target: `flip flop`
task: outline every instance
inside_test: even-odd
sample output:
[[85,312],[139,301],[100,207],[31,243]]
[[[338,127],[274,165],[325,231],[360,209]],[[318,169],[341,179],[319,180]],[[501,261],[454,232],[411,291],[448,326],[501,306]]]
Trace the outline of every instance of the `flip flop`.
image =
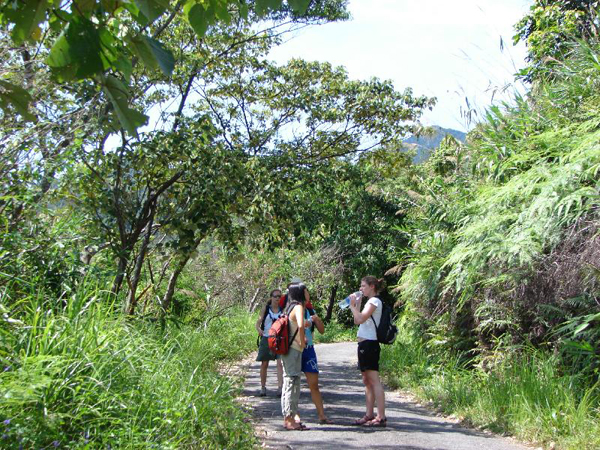
[[386,427],[387,419],[387,418],[380,419],[376,418],[373,419],[363,424],[364,427]]
[[361,418],[354,421],[354,425],[363,425],[366,423],[375,419],[375,416],[368,416],[366,415]]
[[328,418],[323,418],[325,419],[319,419],[319,424],[325,425],[326,424],[334,424],[334,422]]

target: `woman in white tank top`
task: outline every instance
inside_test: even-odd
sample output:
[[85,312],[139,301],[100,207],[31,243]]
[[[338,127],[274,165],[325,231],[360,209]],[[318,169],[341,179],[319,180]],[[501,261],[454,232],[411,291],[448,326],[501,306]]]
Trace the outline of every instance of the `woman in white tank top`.
[[[361,299],[351,295],[350,308],[354,317],[354,322],[359,325],[358,334],[358,361],[365,387],[366,401],[366,414],[361,418],[356,420],[354,424],[369,427],[385,427],[387,420],[385,414],[385,395],[379,375],[379,364],[380,350],[375,323],[379,325],[381,319],[383,304],[377,296],[383,286],[382,281],[372,276],[362,278],[360,289],[364,297],[368,299],[362,311],[360,309]],[[378,415],[374,415],[375,404],[377,404]]]

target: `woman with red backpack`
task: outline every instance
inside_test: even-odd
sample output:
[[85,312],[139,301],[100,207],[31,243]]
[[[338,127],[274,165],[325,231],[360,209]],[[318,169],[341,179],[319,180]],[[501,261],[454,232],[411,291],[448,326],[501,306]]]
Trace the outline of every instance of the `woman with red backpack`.
[[302,283],[291,283],[288,288],[288,303],[284,312],[289,318],[289,334],[291,341],[290,348],[286,354],[281,355],[281,359],[283,366],[284,378],[281,402],[282,413],[284,418],[283,426],[288,430],[307,430],[308,428],[299,420],[298,413],[298,403],[300,395],[300,379],[302,372],[302,353],[306,345],[306,339],[304,327],[305,304],[307,293],[306,286]]
[[260,376],[261,387],[259,396],[266,396],[266,388],[267,372],[270,360],[276,360],[277,368],[278,395],[281,395],[283,380],[283,370],[281,360],[269,350],[268,341],[269,331],[274,321],[280,316],[282,309],[279,305],[279,300],[281,296],[281,289],[275,289],[271,291],[269,302],[263,308],[259,316],[255,326],[260,338],[256,361],[261,361]]

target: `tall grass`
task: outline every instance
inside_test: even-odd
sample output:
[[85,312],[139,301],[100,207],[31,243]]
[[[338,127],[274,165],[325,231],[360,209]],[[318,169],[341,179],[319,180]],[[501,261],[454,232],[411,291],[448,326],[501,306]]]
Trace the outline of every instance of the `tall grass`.
[[554,442],[558,449],[600,449],[600,389],[598,383],[591,387],[575,374],[570,374],[562,368],[555,355],[529,347],[500,353],[497,361],[488,364],[486,368],[466,369],[458,363],[458,358],[436,356],[427,348],[424,340],[408,328],[403,327],[398,340],[393,346],[384,348],[382,359],[382,370],[386,378],[393,386],[411,390],[422,400],[430,402],[445,413],[459,417],[469,424],[496,432],[511,434],[523,440],[541,443]]
[[218,374],[218,365],[237,358],[251,349],[254,343],[252,320],[242,313],[215,319],[207,329],[180,328],[168,323],[164,330],[156,324],[128,321],[106,304],[104,293],[95,286],[80,287],[61,309],[51,309],[42,297],[22,300],[19,317],[11,317],[11,312],[5,305],[1,308],[4,314],[1,324],[1,355],[3,366],[0,375],[0,447],[7,448],[246,448],[254,446],[253,430],[234,400],[241,384]]

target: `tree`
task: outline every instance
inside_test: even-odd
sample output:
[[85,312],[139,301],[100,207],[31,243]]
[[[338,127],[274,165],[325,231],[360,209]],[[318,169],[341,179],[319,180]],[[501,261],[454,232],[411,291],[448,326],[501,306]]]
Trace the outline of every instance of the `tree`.
[[547,68],[551,67],[559,61],[563,61],[569,51],[571,42],[576,39],[587,39],[598,35],[598,13],[600,6],[600,2],[593,0],[536,0],[530,8],[530,12],[521,19],[515,26],[516,35],[512,38],[515,44],[521,41],[525,42],[528,48],[528,54],[527,59],[530,65],[519,74],[528,81],[532,81],[547,72]]
[[[1,170],[9,176],[3,178],[1,208],[10,227],[16,228],[27,211],[41,210],[41,201],[48,191],[70,181],[69,171],[80,176],[83,165],[96,175],[96,182],[90,182],[85,188],[95,206],[88,210],[98,223],[88,231],[104,229],[102,233],[89,233],[99,249],[110,242],[118,263],[113,291],[119,291],[124,272],[133,273],[131,254],[141,242],[157,230],[156,216],[160,197],[182,178],[189,165],[179,165],[180,171],[171,171],[171,178],[163,179],[157,168],[158,163],[177,164],[182,160],[165,158],[165,154],[149,154],[159,147],[149,144],[149,135],[140,136],[130,133],[119,119],[119,110],[113,107],[115,98],[126,110],[146,112],[176,101],[179,107],[153,130],[176,131],[183,120],[192,82],[199,76],[210,76],[210,67],[221,59],[227,59],[236,48],[252,42],[274,42],[281,26],[296,27],[346,16],[343,0],[314,1],[304,15],[300,16],[286,7],[276,13],[270,12],[268,18],[279,21],[265,30],[258,28],[251,30],[246,21],[238,18],[229,26],[212,27],[200,40],[181,15],[174,15],[159,27],[156,22],[147,29],[157,26],[155,33],[164,33],[171,45],[179,50],[177,57],[181,64],[169,77],[167,71],[153,70],[159,66],[146,54],[132,60],[131,70],[119,73],[111,69],[106,78],[115,90],[100,89],[95,79],[73,80],[56,84],[56,73],[49,68],[46,59],[52,30],[48,29],[49,37],[34,46],[25,41],[16,47],[4,30],[0,34],[3,45],[3,74],[14,83],[26,82],[37,118],[36,122],[20,120],[14,114],[0,114],[3,133],[0,138],[6,149]],[[146,172],[144,186],[128,186],[127,182],[135,178],[132,165],[148,160],[157,179],[151,180]],[[107,235],[106,224],[113,219],[119,229],[105,241],[98,238]],[[137,23],[126,15],[119,19],[122,26],[135,28]],[[107,218],[122,211],[132,214],[126,217]],[[138,202],[120,204],[120,199],[135,198]],[[121,144],[115,150],[114,137],[120,135]],[[136,262],[143,262],[143,250],[135,257]],[[129,98],[123,96],[125,84],[129,86]],[[252,14],[247,20],[257,22],[260,18]],[[136,290],[133,282],[129,297]],[[90,190],[95,186],[98,190],[91,195]],[[140,208],[132,211],[134,203]]]
[[[14,45],[21,46],[26,42],[39,44],[37,49],[45,55],[44,64],[51,68],[54,76],[59,82],[70,83],[88,79],[105,92],[122,127],[130,134],[135,134],[138,127],[146,122],[148,117],[128,106],[126,85],[121,81],[129,77],[137,61],[141,61],[151,70],[159,69],[168,76],[173,72],[175,62],[173,53],[157,39],[176,17],[184,17],[201,39],[209,28],[218,23],[229,23],[237,18],[248,19],[251,13],[249,6],[244,0],[182,0],[172,4],[165,0],[138,0],[131,2],[104,0],[75,0],[64,2],[56,0],[23,0],[15,2],[5,2],[0,9],[0,24],[9,30]],[[26,120],[33,120],[34,116],[27,108],[32,99],[27,90],[18,84],[3,79],[0,85],[0,104],[5,114],[18,113]],[[288,0],[286,4],[279,0],[257,0],[252,3],[252,12],[259,17],[266,17],[270,14],[301,16],[307,13],[310,0]],[[23,53],[23,66],[27,65],[30,61],[25,49]]]

